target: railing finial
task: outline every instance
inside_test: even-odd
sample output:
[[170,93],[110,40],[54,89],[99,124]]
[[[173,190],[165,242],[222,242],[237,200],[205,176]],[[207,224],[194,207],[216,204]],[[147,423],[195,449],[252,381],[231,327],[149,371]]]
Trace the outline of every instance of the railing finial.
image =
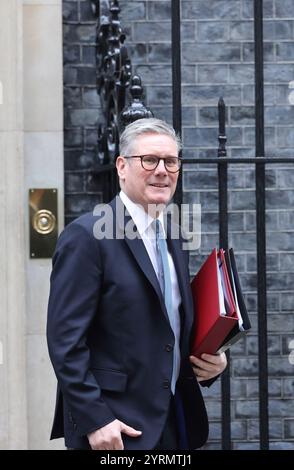
[[142,100],[143,94],[143,89],[141,85],[141,78],[137,75],[133,75],[130,88],[130,93],[132,97],[132,100],[129,106],[126,107],[122,112],[120,118],[122,127],[126,126],[132,122],[139,119],[153,117],[152,111],[148,108],[147,108]]

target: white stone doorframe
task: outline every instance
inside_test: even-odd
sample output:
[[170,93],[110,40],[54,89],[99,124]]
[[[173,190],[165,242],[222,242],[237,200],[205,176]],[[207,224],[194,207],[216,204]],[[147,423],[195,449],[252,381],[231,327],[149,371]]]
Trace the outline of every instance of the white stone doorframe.
[[25,206],[24,195],[23,148],[23,102],[22,97],[23,75],[23,63],[21,42],[22,32],[22,6],[20,1],[14,0],[8,1],[0,0],[0,11],[1,24],[0,33],[0,77],[2,92],[2,103],[0,107],[0,257],[0,339],[2,347],[2,363],[0,367],[0,447],[9,449],[14,448],[23,449],[27,447],[26,367],[25,350],[25,301],[24,220],[24,210]]
[[62,447],[62,443],[49,443],[49,435],[53,414],[56,381],[48,358],[45,331],[51,259],[29,259],[28,216],[28,188],[58,188],[59,231],[63,226],[63,121],[62,76],[62,0],[0,0],[0,16],[2,20],[0,31],[0,267],[0,449],[46,449]]

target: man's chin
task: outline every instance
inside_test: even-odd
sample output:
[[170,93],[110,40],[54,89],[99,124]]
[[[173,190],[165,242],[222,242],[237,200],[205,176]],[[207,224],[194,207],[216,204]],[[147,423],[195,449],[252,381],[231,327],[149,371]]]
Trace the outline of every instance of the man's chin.
[[164,206],[168,205],[170,198],[168,197],[152,197],[154,198],[150,198],[148,202],[149,205]]
[[171,198],[171,193],[170,188],[167,187],[162,189],[153,191],[148,195],[150,196],[149,199],[151,204],[168,204]]

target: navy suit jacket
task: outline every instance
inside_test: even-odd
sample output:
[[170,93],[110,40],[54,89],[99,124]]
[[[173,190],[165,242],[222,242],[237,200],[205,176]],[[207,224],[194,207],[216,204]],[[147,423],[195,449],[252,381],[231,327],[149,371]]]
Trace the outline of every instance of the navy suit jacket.
[[[49,353],[58,381],[56,408],[51,438],[65,437],[66,447],[90,449],[87,434],[107,424],[113,420],[118,419],[142,432],[140,437],[132,438],[122,434],[125,449],[151,449],[155,447],[161,435],[169,408],[174,338],[169,322],[158,280],[143,242],[139,237],[122,236],[131,217],[127,216],[116,225],[116,237],[112,239],[96,239],[93,234],[94,225],[102,219],[90,213],[77,219],[66,227],[59,238],[54,256],[48,312],[47,333]],[[181,368],[176,394],[180,410],[179,419],[187,441],[184,445],[190,449],[198,448],[206,441],[208,433],[207,414],[200,389],[189,362],[190,337],[193,320],[193,310],[188,265],[188,253],[182,250],[181,240],[167,239],[176,269],[182,301],[181,310]],[[121,198],[117,197],[106,207],[116,213],[117,205],[122,205]]]

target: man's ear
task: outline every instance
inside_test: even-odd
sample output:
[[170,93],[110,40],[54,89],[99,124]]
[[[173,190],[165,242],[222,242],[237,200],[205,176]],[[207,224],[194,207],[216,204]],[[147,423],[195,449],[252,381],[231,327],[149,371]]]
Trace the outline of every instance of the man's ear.
[[118,175],[120,179],[124,180],[125,172],[126,161],[123,156],[118,156],[116,160],[116,166]]

